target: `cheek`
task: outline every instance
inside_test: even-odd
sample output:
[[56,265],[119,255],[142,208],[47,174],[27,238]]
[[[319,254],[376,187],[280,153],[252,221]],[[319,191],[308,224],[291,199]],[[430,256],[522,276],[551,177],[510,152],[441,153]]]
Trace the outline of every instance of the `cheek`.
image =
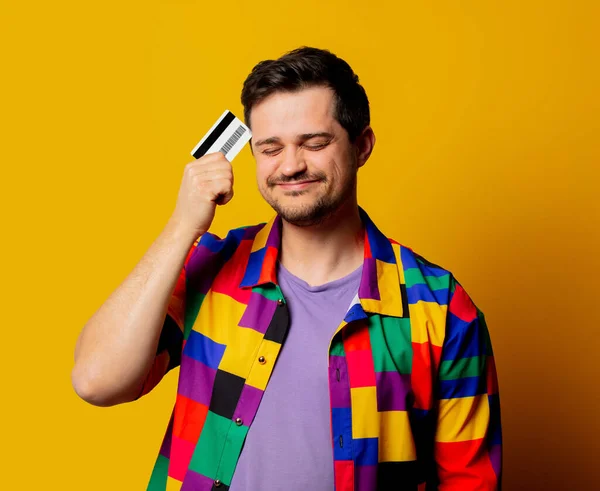
[[306,155],[305,162],[309,173],[314,173],[325,174],[331,182],[339,179],[339,174],[338,170],[337,157],[333,152],[317,152]]
[[256,159],[256,173],[257,181],[259,186],[264,186],[267,179],[273,174],[274,170],[274,166],[269,162],[259,158],[260,159]]
[[336,187],[343,186],[344,182],[348,179],[348,170],[346,167],[348,163],[335,159],[333,159],[328,161],[323,169],[328,176],[332,184]]
[[352,164],[350,155],[346,152],[339,148],[332,148],[331,151],[325,152],[317,152],[312,160],[314,164],[314,168],[323,171],[336,181],[343,181],[351,170]]
[[344,183],[352,179],[356,173],[357,170],[356,165],[353,159],[353,155],[347,153],[337,157],[333,164],[333,171],[337,179]]

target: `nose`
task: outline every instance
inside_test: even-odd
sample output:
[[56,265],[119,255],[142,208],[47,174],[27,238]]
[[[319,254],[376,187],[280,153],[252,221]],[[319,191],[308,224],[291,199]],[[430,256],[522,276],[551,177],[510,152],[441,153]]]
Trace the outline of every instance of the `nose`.
[[279,169],[282,174],[290,177],[306,171],[307,167],[301,152],[298,152],[296,146],[287,146],[280,155],[281,156],[281,160],[279,164]]

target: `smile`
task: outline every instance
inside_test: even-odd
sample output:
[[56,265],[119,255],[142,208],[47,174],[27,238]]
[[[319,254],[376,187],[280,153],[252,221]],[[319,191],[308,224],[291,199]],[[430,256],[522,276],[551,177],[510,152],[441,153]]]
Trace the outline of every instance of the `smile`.
[[290,183],[282,183],[278,184],[278,186],[285,190],[300,190],[305,188],[312,184],[313,184],[319,181],[314,180],[311,181],[294,182]]

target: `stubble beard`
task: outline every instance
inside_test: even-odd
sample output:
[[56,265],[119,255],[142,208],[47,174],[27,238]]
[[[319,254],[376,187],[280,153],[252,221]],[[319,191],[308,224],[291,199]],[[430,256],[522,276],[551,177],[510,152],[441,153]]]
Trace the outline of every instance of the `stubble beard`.
[[[326,194],[319,196],[314,202],[297,205],[284,206],[268,192],[263,192],[263,197],[279,216],[289,223],[299,227],[308,227],[320,225],[337,212],[346,201],[351,198],[356,189],[357,179],[356,173],[352,178],[338,195]],[[301,190],[286,193],[288,197],[298,197],[309,192]]]

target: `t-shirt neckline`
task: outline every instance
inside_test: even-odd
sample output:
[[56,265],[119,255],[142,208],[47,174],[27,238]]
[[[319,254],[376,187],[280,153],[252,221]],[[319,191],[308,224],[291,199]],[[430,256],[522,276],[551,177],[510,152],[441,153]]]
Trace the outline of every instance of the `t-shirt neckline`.
[[362,263],[357,269],[343,277],[326,283],[321,285],[311,286],[305,281],[291,273],[278,260],[277,265],[277,274],[282,275],[284,279],[292,283],[296,286],[308,292],[322,292],[346,287],[352,284],[360,278],[363,267]]

